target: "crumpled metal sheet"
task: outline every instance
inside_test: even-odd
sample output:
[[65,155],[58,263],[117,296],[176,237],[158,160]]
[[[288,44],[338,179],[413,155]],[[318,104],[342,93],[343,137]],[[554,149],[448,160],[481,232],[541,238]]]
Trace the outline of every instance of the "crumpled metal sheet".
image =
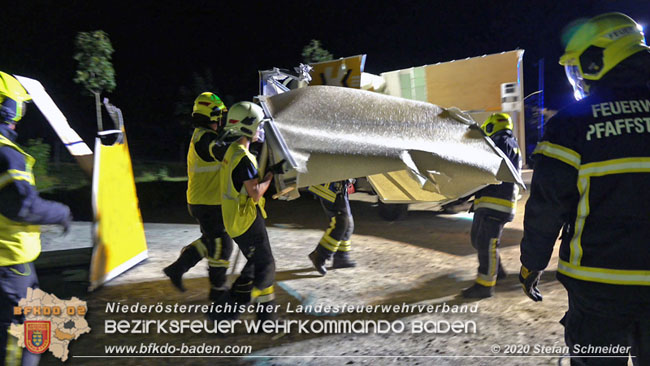
[[457,197],[481,186],[506,181],[523,183],[508,160],[481,132],[469,116],[428,103],[399,98],[355,89],[329,86],[310,86],[270,97],[261,97],[261,101],[272,118],[270,140],[270,146],[283,146],[283,152],[275,151],[275,155],[287,157],[294,165],[297,186],[301,187],[349,178],[353,178],[394,171],[408,170],[424,189],[442,194],[447,197]]

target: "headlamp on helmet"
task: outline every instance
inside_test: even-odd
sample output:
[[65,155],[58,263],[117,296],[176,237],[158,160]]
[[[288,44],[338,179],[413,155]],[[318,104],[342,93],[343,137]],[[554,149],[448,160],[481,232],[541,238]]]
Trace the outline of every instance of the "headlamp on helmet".
[[20,120],[25,115],[26,103],[32,99],[19,82],[12,76],[6,73],[0,71],[0,118],[1,122],[13,124]]
[[485,134],[489,137],[493,135],[498,132],[505,130],[513,130],[513,124],[510,116],[506,113],[494,113],[487,118],[485,122],[481,125],[481,129],[485,132]]
[[223,116],[228,110],[225,105],[222,101],[216,94],[209,92],[204,92],[195,99],[193,107],[192,116],[201,115],[207,117],[211,122],[215,122],[219,123],[222,119]]
[[564,54],[560,58],[559,63],[564,66],[566,75],[574,90],[574,96],[578,101],[589,94],[589,81],[599,80],[608,72],[622,61],[635,53],[649,49],[646,45],[642,27],[637,24],[634,20],[621,13],[606,13],[587,20],[580,20],[569,25],[563,33],[563,39],[567,40]]

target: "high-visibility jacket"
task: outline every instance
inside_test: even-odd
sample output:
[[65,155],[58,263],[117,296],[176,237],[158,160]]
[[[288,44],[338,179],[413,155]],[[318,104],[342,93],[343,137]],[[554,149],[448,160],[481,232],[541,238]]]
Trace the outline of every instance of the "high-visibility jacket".
[[[41,249],[40,234],[40,226],[31,224],[14,221],[1,214],[0,215],[0,266],[7,266],[17,264],[30,262],[36,259],[40,253]],[[25,152],[15,144],[3,135],[0,135],[0,147],[9,147],[20,153],[24,157],[25,163],[25,170],[9,169],[0,172],[0,190],[15,181],[24,181],[33,187],[35,184],[32,168],[36,160]]]
[[[200,205],[221,205],[221,198],[219,192],[219,171],[221,167],[221,156],[215,155],[214,146],[219,145],[225,152],[225,144],[219,140],[217,132],[208,128],[199,127],[194,130],[190,144],[187,159],[187,170],[188,178],[187,201],[189,204]],[[202,143],[206,148],[202,155],[197,150],[197,144]]]
[[231,144],[227,150],[222,163],[222,168],[220,174],[220,178],[222,213],[225,227],[227,232],[231,237],[235,238],[245,233],[253,223],[257,215],[258,205],[264,218],[266,218],[264,207],[265,200],[262,196],[257,203],[248,195],[244,184],[238,192],[234,184],[232,177],[233,172],[243,157],[247,157],[257,170],[257,162],[255,156],[242,144],[236,142]]
[[593,94],[561,111],[548,122],[543,140],[538,145],[534,152],[535,166],[531,187],[531,194],[526,206],[524,237],[521,244],[521,263],[530,270],[543,270],[549,261],[558,232],[563,228],[558,267],[559,278],[566,276],[570,281],[629,286],[650,286],[650,188],[650,94],[644,80],[636,85],[596,90]]
[[[500,184],[490,185],[475,193],[475,198],[473,204],[474,211],[485,210],[489,211],[490,215],[501,218],[505,221],[512,221],[516,211],[516,205],[518,188],[514,183],[504,182]],[[491,136],[492,139],[497,147],[502,150],[517,170],[521,169],[521,159],[519,146],[511,130],[503,130]]]

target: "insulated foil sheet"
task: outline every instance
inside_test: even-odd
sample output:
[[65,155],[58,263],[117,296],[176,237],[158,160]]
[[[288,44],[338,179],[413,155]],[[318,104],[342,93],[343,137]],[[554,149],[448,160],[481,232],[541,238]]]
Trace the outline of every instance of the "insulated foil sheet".
[[471,119],[454,117],[454,113],[432,104],[384,95],[356,89],[330,86],[311,86],[262,99],[271,115],[274,126],[296,165],[298,187],[407,169],[424,189],[440,193],[447,197],[456,197],[478,187],[503,181],[517,182],[516,174],[504,157],[482,133]]

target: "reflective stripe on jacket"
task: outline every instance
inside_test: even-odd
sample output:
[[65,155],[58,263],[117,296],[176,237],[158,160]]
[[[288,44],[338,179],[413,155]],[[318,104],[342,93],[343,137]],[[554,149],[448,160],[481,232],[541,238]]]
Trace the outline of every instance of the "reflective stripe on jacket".
[[[37,258],[41,251],[40,234],[40,226],[23,223],[12,220],[0,214],[0,266],[6,266],[23,263],[31,262]],[[25,157],[25,171],[11,169],[0,172],[0,189],[14,181],[21,180],[25,181],[34,187],[35,183],[32,168],[36,160],[25,152],[11,141],[0,134],[0,146],[7,146],[17,151]]]
[[348,190],[352,187],[353,180],[343,180],[339,181],[316,185],[313,185],[308,188],[308,192],[309,191],[318,197],[322,198],[330,202],[335,203],[337,196],[341,195],[347,199],[348,194]]
[[[473,205],[473,210],[489,210],[492,215],[501,218],[506,221],[512,221],[516,212],[516,204],[518,192],[518,188],[514,183],[504,182],[500,184],[490,185],[475,193],[475,199]],[[520,150],[517,141],[510,130],[505,130],[495,134],[491,137],[497,147],[503,151],[516,169],[520,170],[521,164]]]
[[330,202],[335,202],[337,193],[334,188],[332,183],[324,183],[326,184],[313,185],[308,188],[308,190],[317,196],[322,198]]
[[217,205],[221,204],[221,198],[219,192],[219,171],[221,167],[221,163],[217,157],[211,156],[215,159],[212,161],[203,160],[198,154],[196,150],[196,143],[206,134],[212,134],[217,138],[217,133],[212,130],[204,128],[196,128],[193,133],[187,157],[187,170],[188,178],[187,201],[189,204],[200,205]]
[[558,273],[578,280],[617,285],[650,286],[650,216],[647,211],[650,205],[650,96],[646,87],[641,88],[624,88],[590,96],[560,112],[549,121],[544,139],[535,149],[536,161],[530,196],[527,205],[521,258],[523,265],[532,270],[542,269],[548,263],[557,234],[563,226]]
[[257,215],[257,206],[259,206],[263,216],[265,219],[264,205],[265,200],[262,196],[256,204],[252,198],[248,196],[245,185],[243,183],[240,191],[236,190],[232,177],[233,172],[243,157],[247,156],[257,170],[257,164],[255,156],[251,154],[247,148],[236,141],[230,145],[223,160],[220,176],[220,184],[222,191],[221,200],[224,225],[228,234],[234,238],[244,234],[250,227],[253,223]]

